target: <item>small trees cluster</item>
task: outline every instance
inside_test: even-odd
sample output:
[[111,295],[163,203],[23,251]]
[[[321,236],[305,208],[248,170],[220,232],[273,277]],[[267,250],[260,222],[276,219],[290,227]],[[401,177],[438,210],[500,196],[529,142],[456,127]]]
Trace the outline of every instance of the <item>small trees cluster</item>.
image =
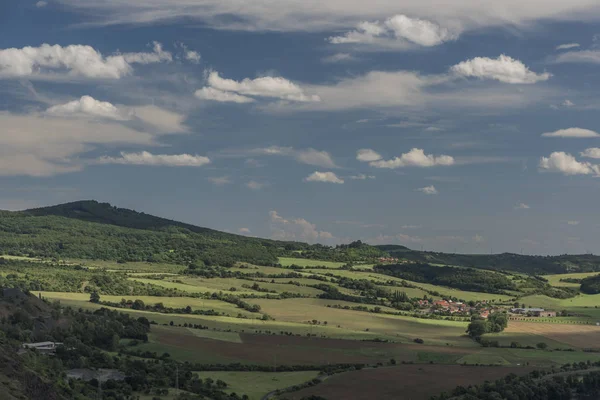
[[473,317],[472,322],[469,324],[466,332],[473,338],[478,338],[487,333],[493,333],[502,332],[508,325],[508,319],[506,313],[491,313],[487,320],[483,319],[479,317]]

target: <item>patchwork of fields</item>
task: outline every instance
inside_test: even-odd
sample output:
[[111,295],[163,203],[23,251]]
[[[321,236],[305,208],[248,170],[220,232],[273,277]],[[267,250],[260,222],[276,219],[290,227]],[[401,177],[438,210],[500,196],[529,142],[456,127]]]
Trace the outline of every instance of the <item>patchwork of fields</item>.
[[[125,312],[136,318],[144,317],[152,323],[148,341],[130,346],[127,341],[123,343],[129,351],[162,355],[167,353],[171,359],[198,364],[261,366],[269,371],[199,371],[200,378],[228,381],[227,393],[245,393],[252,399],[259,399],[271,392],[271,399],[300,399],[314,394],[328,398],[395,399],[400,391],[411,394],[411,399],[424,399],[456,386],[474,384],[511,373],[522,374],[535,367],[540,368],[590,360],[600,361],[600,353],[588,353],[583,349],[600,349],[600,309],[600,295],[580,295],[566,299],[557,299],[539,294],[531,295],[514,290],[500,294],[477,292],[407,280],[379,273],[369,264],[344,267],[344,263],[281,257],[279,266],[238,264],[213,277],[184,273],[185,267],[167,264],[123,263],[85,261],[82,274],[111,274],[120,278],[132,291],[122,295],[100,294],[100,303],[90,303],[89,281],[85,281],[73,291],[41,291],[33,293],[51,301],[58,301],[64,306],[93,311],[105,307]],[[423,298],[433,301],[451,299],[507,309],[515,303],[568,312],[569,317],[511,319],[504,332],[484,334],[485,339],[494,341],[501,347],[484,347],[467,335],[468,319],[447,315],[426,314],[418,310],[404,310],[402,305],[391,301],[394,292],[414,302]],[[365,369],[327,376],[319,385],[278,395],[272,392],[303,384],[320,376],[317,369],[336,364],[365,364]],[[575,287],[560,281],[561,275],[551,275],[547,280],[557,287]],[[301,366],[312,370],[278,371],[288,366]],[[77,260],[71,260],[60,268],[77,265]],[[135,294],[150,290],[157,295]],[[569,274],[576,279],[589,274]],[[542,341],[547,348],[542,350],[536,348]],[[287,268],[293,264],[304,269]],[[131,307],[137,300],[138,309]]]

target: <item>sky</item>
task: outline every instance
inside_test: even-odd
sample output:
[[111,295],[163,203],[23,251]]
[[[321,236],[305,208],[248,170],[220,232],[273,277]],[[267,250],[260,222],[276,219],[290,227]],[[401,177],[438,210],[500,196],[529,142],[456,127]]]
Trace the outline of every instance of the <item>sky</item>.
[[92,199],[185,222],[244,235],[334,245],[359,239],[372,244],[400,244],[416,249],[447,252],[549,254],[600,252],[600,90],[600,3],[596,0],[456,0],[448,3],[435,0],[251,0],[8,0],[0,2],[0,209],[17,210],[85,199]]

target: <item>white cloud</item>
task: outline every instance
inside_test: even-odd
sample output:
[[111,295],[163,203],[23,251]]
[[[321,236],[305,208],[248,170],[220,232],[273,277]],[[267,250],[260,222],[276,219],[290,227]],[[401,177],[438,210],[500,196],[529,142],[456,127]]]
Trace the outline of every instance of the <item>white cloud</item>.
[[437,189],[432,185],[431,185],[429,186],[428,186],[416,189],[416,190],[428,195],[436,195],[439,193]]
[[553,137],[574,138],[589,138],[596,137],[600,136],[597,132],[587,129],[574,127],[572,128],[562,129],[552,132],[547,132],[542,134],[543,137]]
[[[249,102],[247,96],[265,97],[297,102],[316,102],[320,101],[319,97],[315,95],[307,95],[301,87],[285,78],[268,76],[252,79],[246,78],[241,81],[221,78],[218,72],[214,71],[209,73],[207,82],[208,86],[196,92],[196,96],[209,100],[222,101]],[[222,100],[227,98],[236,99],[238,100]],[[216,89],[216,91],[212,91],[208,89]]]
[[175,20],[179,18],[197,20],[214,28],[239,30],[320,32],[336,29],[345,29],[361,21],[383,19],[398,12],[399,7],[405,15],[436,21],[447,26],[460,27],[467,30],[495,26],[529,26],[538,21],[594,21],[599,19],[600,13],[595,0],[531,0],[527,1],[517,0],[489,1],[458,0],[443,2],[436,0],[404,0],[400,3],[392,1],[367,2],[360,0],[322,0],[318,1],[292,0],[273,1],[269,0],[210,0],[196,1],[184,0],[158,1],[106,0],[102,1],[58,0],[73,8],[95,16],[93,24],[145,24]]
[[122,124],[118,121],[107,119],[98,120],[81,118],[59,118],[50,115],[34,113],[26,114],[13,114],[5,112],[0,112],[0,124],[2,131],[0,138],[0,175],[22,175],[45,176],[74,171],[81,169],[82,165],[72,157],[93,149],[98,145],[134,144],[139,145],[156,145],[155,139],[156,135],[146,132],[133,129]]
[[298,150],[291,147],[271,146],[264,148],[257,148],[250,151],[254,154],[272,156],[286,156],[291,157],[304,164],[326,168],[339,168],[335,163],[331,155],[325,151],[321,151],[311,148]]
[[572,226],[576,226],[580,224],[580,221],[573,220],[569,220],[568,222],[567,220],[567,224]]
[[377,161],[382,159],[382,156],[373,150],[371,149],[361,149],[357,151],[357,153],[356,160],[363,162],[370,162]]
[[246,186],[250,189],[255,190],[259,190],[269,185],[267,184],[269,183],[260,182],[252,180],[248,182],[247,181]]
[[184,115],[174,112],[152,105],[129,107],[129,113],[132,118],[136,118],[145,124],[157,129],[161,132],[168,133],[184,133],[189,131],[189,129],[184,123],[186,118]]
[[160,43],[154,41],[154,53],[127,53],[104,56],[92,47],[85,45],[72,45],[66,46],[43,44],[38,47],[31,47],[0,49],[0,78],[37,77],[43,78],[52,74],[67,72],[69,76],[74,76],[87,78],[118,79],[132,73],[133,69],[131,64],[136,63],[146,64],[172,60],[171,54],[162,50]]
[[192,62],[197,64],[198,63],[200,62],[201,58],[200,54],[197,51],[187,50],[185,52],[185,59]]
[[559,50],[564,50],[581,47],[579,43],[566,43],[568,44],[563,44],[559,45],[554,49]]
[[251,230],[248,228],[240,228],[238,229],[238,233],[239,233],[243,235],[247,235],[251,234]]
[[435,156],[433,155],[426,155],[422,149],[414,148],[407,153],[402,154],[400,157],[396,157],[390,160],[379,160],[370,162],[369,165],[378,168],[383,168],[394,169],[402,167],[422,167],[445,166],[453,165],[455,161],[453,157],[446,155]]
[[355,180],[360,180],[375,179],[376,177],[372,175],[360,174],[356,175],[354,175],[349,177],[350,179]]
[[172,62],[173,58],[171,53],[167,51],[164,51],[161,43],[154,41],[153,44],[153,52],[151,53],[144,52],[134,53],[122,53],[121,55],[127,63],[150,64],[154,63],[167,62]]
[[561,104],[565,107],[571,107],[575,106],[575,102],[574,104],[571,100],[567,99],[565,99],[563,103]]
[[343,62],[354,61],[356,58],[352,55],[348,53],[338,53],[322,58],[323,63],[339,63]]
[[223,186],[229,184],[233,183],[232,182],[229,176],[222,176],[220,177],[211,177],[207,178],[209,181],[215,185],[219,186]]
[[600,159],[600,148],[588,148],[579,154],[583,157],[596,159]]
[[563,152],[552,152],[549,157],[542,157],[539,164],[540,169],[545,171],[561,173],[565,175],[600,175],[600,166],[592,164],[588,162],[579,162],[570,154]]
[[563,53],[557,56],[554,60],[554,62],[559,63],[583,63],[600,64],[600,50],[581,50],[579,51],[571,51]]
[[250,103],[256,101],[249,97],[240,95],[235,93],[229,92],[224,91],[210,87],[203,87],[195,92],[195,96],[200,99],[206,100],[210,100],[220,102],[230,102],[243,104],[244,103]]
[[522,202],[515,205],[515,207],[513,208],[518,209],[528,209],[532,208],[528,205]]
[[295,158],[300,162],[309,165],[318,166],[326,168],[337,168],[337,166],[328,152],[324,151],[320,151],[310,148],[311,149],[301,150],[296,152]]
[[548,73],[538,74],[532,71],[520,61],[505,55],[501,55],[495,59],[484,57],[477,57],[460,63],[451,67],[451,72],[460,76],[469,77],[474,77],[482,79],[491,79],[512,84],[532,84],[541,81],[547,80],[552,76]]
[[156,166],[179,167],[199,167],[210,163],[210,159],[204,156],[185,154],[170,155],[162,154],[153,154],[146,151],[136,153],[121,152],[119,157],[110,157],[106,156],[98,159],[97,162],[101,164],[114,164],[137,165]]
[[46,1],[40,0],[42,1],[39,1],[35,4],[37,8],[42,8],[47,6],[48,4],[48,2]]
[[274,239],[279,240],[305,241],[310,243],[321,242],[327,242],[338,241],[330,232],[318,230],[316,226],[305,219],[301,218],[293,219],[287,219],[281,216],[275,211],[269,211],[270,221],[270,226],[272,233],[271,237]]
[[328,37],[328,41],[333,44],[370,44],[393,48],[409,48],[415,45],[428,47],[435,46],[447,41],[455,40],[459,35],[430,21],[422,19],[409,17],[405,15],[399,14],[387,19],[383,22],[377,21],[371,22],[364,21],[358,24],[356,30],[350,31],[341,36]]
[[148,127],[164,133],[176,133],[187,132],[188,128],[184,124],[185,116],[153,105],[132,107],[122,106],[116,106],[111,103],[97,100],[90,96],[85,95],[78,99],[66,103],[53,106],[47,109],[45,113],[50,116],[82,118],[103,118],[118,121],[137,121],[142,123]]
[[485,238],[482,236],[478,234],[477,234],[473,237],[473,241],[476,243],[481,243],[485,242]]
[[339,178],[335,173],[331,172],[323,172],[315,171],[303,180],[306,182],[323,182],[328,183],[343,184],[344,180]]
[[99,101],[90,96],[84,95],[79,99],[63,104],[53,106],[47,109],[46,113],[50,115],[61,116],[75,116],[82,115],[112,119],[117,120],[124,120],[128,119],[119,109],[109,102]]

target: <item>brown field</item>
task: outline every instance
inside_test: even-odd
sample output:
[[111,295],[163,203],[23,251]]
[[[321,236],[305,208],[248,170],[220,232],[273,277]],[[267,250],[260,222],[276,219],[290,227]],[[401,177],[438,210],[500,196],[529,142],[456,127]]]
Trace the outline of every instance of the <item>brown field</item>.
[[574,325],[564,324],[542,323],[534,323],[511,321],[505,332],[510,333],[529,333],[543,336],[555,341],[565,343],[577,348],[600,348],[600,327],[592,325]]
[[185,354],[187,359],[202,362],[206,359],[217,360],[224,362],[235,362],[271,365],[275,362],[288,365],[309,364],[359,363],[372,364],[379,362],[387,362],[394,357],[398,362],[405,361],[417,362],[424,354],[432,353],[450,362],[477,351],[478,348],[469,349],[446,346],[435,346],[389,343],[382,343],[335,339],[312,338],[295,336],[240,334],[242,343],[210,339],[193,335],[190,331],[179,328],[153,327],[152,341],[177,358],[177,354]]
[[479,367],[428,365],[401,365],[393,367],[387,367],[350,372],[332,376],[319,385],[296,392],[282,395],[280,399],[298,400],[313,395],[321,396],[328,399],[379,400],[425,400],[461,385],[466,386],[482,383],[487,380],[492,381],[512,373],[520,375],[527,373],[536,368],[530,367]]

